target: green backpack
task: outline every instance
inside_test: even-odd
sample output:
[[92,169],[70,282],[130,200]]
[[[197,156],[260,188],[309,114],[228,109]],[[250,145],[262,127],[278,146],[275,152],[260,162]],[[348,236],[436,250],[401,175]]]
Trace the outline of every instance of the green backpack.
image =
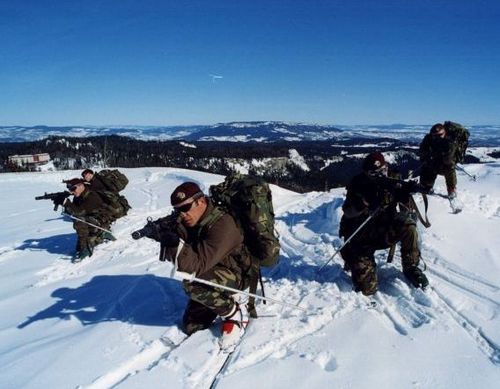
[[280,244],[274,230],[274,212],[272,202],[272,195],[268,184],[262,178],[241,174],[233,174],[226,177],[225,181],[217,185],[212,185],[209,190],[211,199],[216,206],[222,208],[233,216],[239,226],[243,230],[245,243],[252,256],[256,258],[261,266],[268,267],[274,266],[278,263]]
[[113,217],[117,219],[126,215],[131,208],[126,198],[123,196],[111,191],[97,191],[97,192],[104,202],[106,206],[106,208]]
[[460,124],[453,122],[449,121],[445,121],[444,126],[448,136],[453,139],[456,146],[455,159],[456,163],[463,163],[465,158],[466,150],[468,146],[468,141],[470,134],[468,130]]
[[111,169],[106,169],[98,172],[97,174],[109,191],[117,193],[123,190],[129,182],[126,176],[117,169],[109,170]]

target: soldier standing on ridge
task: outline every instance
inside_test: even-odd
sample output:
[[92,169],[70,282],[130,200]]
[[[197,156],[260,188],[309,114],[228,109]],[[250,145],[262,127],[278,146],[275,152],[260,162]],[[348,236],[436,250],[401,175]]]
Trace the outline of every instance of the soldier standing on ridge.
[[443,175],[446,183],[448,197],[452,200],[456,197],[457,176],[456,175],[456,163],[463,162],[468,142],[469,132],[462,126],[456,123],[450,122],[445,122],[444,124],[438,123],[432,126],[430,133],[426,135],[420,145],[420,157],[422,164],[422,169],[420,177],[420,183],[428,193],[432,193],[434,184],[438,175]]

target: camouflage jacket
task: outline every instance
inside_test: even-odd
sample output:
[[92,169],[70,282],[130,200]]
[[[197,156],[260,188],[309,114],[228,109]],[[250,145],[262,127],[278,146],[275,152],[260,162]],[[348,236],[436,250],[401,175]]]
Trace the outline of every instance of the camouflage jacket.
[[427,134],[420,145],[419,151],[420,155],[420,160],[424,163],[436,169],[440,169],[448,167],[452,167],[455,165],[456,143],[449,137],[441,138],[430,135],[432,134]]
[[91,181],[87,183],[87,184],[92,191],[109,191],[109,190],[104,183],[100,177],[98,173],[95,173]]
[[105,216],[107,212],[105,204],[103,200],[100,195],[86,188],[79,197],[74,197],[72,201],[66,201],[64,205],[65,212],[73,216],[78,217],[89,216],[98,217]]
[[[185,243],[178,254],[177,258],[179,270],[200,275],[217,265],[221,265],[226,267],[237,273],[242,274],[250,269],[252,262],[251,257],[243,243],[243,236],[242,232],[231,215],[227,214],[218,207],[214,207],[211,201],[207,199],[208,203],[207,209],[196,226],[187,229],[178,218],[175,228],[178,235]],[[168,258],[175,258],[177,248],[170,248],[167,254]]]
[[373,177],[363,172],[354,177],[348,185],[346,197],[342,208],[344,213],[341,220],[340,227],[339,236],[348,237],[369,217],[370,213],[379,210],[376,216],[370,221],[368,226],[380,224],[385,225],[391,222],[398,212],[397,207],[397,203],[408,203],[410,194],[402,189],[395,186],[394,181],[386,177]]

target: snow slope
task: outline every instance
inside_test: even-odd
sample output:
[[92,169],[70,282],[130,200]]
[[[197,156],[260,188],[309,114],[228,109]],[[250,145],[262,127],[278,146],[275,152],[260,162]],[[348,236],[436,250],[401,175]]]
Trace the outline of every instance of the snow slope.
[[[433,226],[421,229],[422,253],[432,287],[425,292],[410,288],[401,274],[398,254],[392,264],[385,263],[386,251],[378,252],[380,291],[375,298],[379,304],[374,309],[364,297],[352,292],[349,276],[343,272],[341,260],[337,258],[318,276],[317,271],[341,243],[337,235],[344,190],[298,194],[272,186],[282,249],[280,266],[265,273],[267,295],[306,307],[307,313],[271,304],[257,306],[261,318],[252,322],[242,343],[218,383],[218,388],[356,388],[373,387],[396,388],[494,388],[500,381],[500,245],[497,238],[500,227],[500,163],[494,162],[481,165],[467,165],[467,169],[479,177],[475,183],[459,172],[460,198],[466,208],[458,215],[451,214],[446,199],[431,196],[429,214]],[[34,196],[63,189],[60,180],[79,175],[77,171],[11,174],[0,174],[0,278],[0,388],[130,388],[163,387],[178,388],[207,387],[216,362],[216,328],[197,333],[176,347],[172,344],[184,338],[178,327],[186,300],[180,282],[169,278],[171,266],[157,260],[159,245],[147,239],[132,241],[130,232],[143,226],[147,216],[156,218],[169,213],[169,194],[175,186],[188,179],[196,181],[205,189],[223,179],[219,176],[179,169],[159,168],[124,169],[131,182],[124,192],[134,209],[112,227],[118,241],[99,246],[91,259],[75,265],[68,261],[76,241],[71,222],[53,211],[49,201],[34,201]],[[436,190],[444,192],[444,181],[440,177]]]

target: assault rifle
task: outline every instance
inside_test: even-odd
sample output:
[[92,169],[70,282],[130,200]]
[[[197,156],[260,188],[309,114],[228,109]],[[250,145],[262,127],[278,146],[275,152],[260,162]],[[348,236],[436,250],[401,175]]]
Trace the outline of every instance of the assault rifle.
[[160,219],[153,221],[151,217],[147,217],[147,224],[142,228],[131,233],[131,237],[135,240],[142,239],[140,238],[147,237],[153,239],[158,236],[159,232],[159,227],[158,222]]
[[147,217],[147,224],[142,228],[131,233],[132,239],[137,240],[146,237],[158,241],[162,241],[162,233],[166,231],[173,231],[177,224],[177,220],[179,213],[174,211],[169,215],[165,217],[153,221],[151,217]]
[[394,194],[404,194],[408,195],[416,193],[426,193],[427,189],[417,182],[419,181],[413,179],[407,180],[383,176],[372,176],[381,187],[385,189]]
[[131,233],[132,239],[137,240],[146,237],[161,243],[160,250],[159,260],[164,262],[167,258],[166,253],[167,248],[173,246],[177,246],[179,242],[179,238],[176,231],[177,220],[179,213],[174,211],[173,213],[165,217],[153,221],[151,217],[147,217],[147,224],[142,228]]
[[71,193],[67,191],[62,191],[64,192],[47,193],[46,191],[44,195],[35,197],[35,200],[52,200],[54,203],[54,211],[57,211],[59,205],[62,205],[65,199],[71,195]]

